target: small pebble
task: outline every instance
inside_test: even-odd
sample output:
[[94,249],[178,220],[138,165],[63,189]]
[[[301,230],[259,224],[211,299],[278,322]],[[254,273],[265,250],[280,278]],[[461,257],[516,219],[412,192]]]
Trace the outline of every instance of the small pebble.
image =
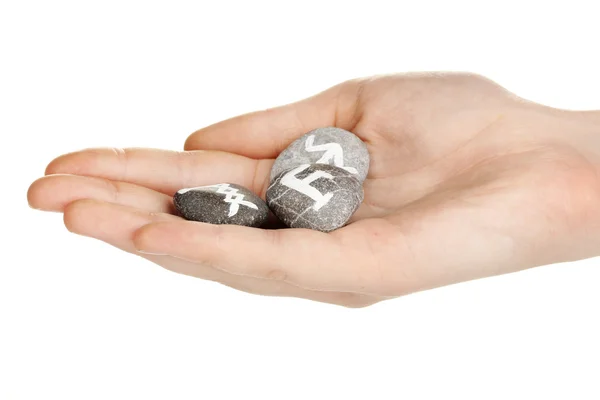
[[304,164],[327,164],[336,166],[345,170],[353,175],[361,182],[365,180],[369,168],[370,158],[366,145],[362,140],[352,133],[343,129],[334,127],[325,127],[310,131],[294,141],[279,155],[272,166],[270,180],[272,181],[282,172]]
[[214,224],[230,224],[254,227],[260,227],[265,223],[268,217],[269,210],[265,202],[249,190],[239,185],[228,183],[223,183],[207,186],[181,189],[174,196],[174,206],[184,219]]
[[354,175],[344,169],[326,164],[303,164],[279,174],[271,183],[266,194],[267,204],[277,217],[287,226],[293,228],[308,228],[328,233],[345,225],[363,201],[364,195],[361,183]]

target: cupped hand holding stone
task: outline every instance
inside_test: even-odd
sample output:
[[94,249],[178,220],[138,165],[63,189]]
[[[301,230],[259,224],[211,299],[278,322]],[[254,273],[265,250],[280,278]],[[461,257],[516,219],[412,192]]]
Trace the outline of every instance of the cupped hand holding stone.
[[[215,281],[246,292],[266,295],[291,296],[354,307],[363,306],[408,293],[557,262],[577,260],[600,254],[600,113],[557,110],[523,100],[482,77],[465,74],[412,74],[385,76],[348,81],[300,102],[237,117],[194,132],[187,140],[183,152],[142,149],[90,149],[64,155],[49,163],[45,176],[34,182],[27,193],[30,206],[43,210],[64,212],[64,223],[71,232],[96,238],[177,272]],[[293,141],[311,129],[333,125],[355,133],[366,143],[371,157],[369,173],[363,184],[364,202],[346,227],[327,233],[304,229],[262,229],[231,225],[213,225],[185,220],[175,215],[171,196],[182,188],[224,183],[238,184],[265,198],[275,157]]]

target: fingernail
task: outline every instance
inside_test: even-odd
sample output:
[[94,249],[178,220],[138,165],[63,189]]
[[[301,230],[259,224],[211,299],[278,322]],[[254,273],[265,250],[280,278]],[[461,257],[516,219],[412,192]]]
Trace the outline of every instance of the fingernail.
[[168,254],[153,252],[142,250],[136,250],[140,253],[148,255],[164,256]]

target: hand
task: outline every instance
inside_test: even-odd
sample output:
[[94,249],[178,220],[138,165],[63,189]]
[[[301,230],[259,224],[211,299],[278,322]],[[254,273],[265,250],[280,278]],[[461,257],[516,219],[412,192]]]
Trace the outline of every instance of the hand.
[[[482,77],[464,74],[408,74],[352,80],[297,103],[237,117],[197,131],[186,140],[184,153],[145,149],[89,149],[61,156],[48,165],[45,176],[33,183],[27,195],[30,205],[39,209],[64,212],[65,225],[72,232],[96,238],[177,272],[215,281],[234,288],[263,295],[291,296],[356,307],[417,291],[551,263],[581,259],[598,255],[600,236],[600,177],[600,118],[598,113],[556,110],[522,100]],[[348,226],[328,234],[302,229],[261,229],[190,222],[173,215],[171,196],[180,188],[227,182],[243,185],[264,197],[273,160],[291,141],[308,131],[321,126],[337,126],[353,132],[365,141],[372,157],[368,179],[364,183],[365,201]]]

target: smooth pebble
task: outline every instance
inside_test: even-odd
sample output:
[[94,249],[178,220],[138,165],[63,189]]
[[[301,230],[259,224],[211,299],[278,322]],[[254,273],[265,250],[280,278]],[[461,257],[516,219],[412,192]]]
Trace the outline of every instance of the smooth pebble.
[[236,184],[226,183],[182,189],[175,194],[173,200],[176,209],[182,217],[188,220],[204,222],[214,224],[230,224],[254,227],[259,227],[265,223],[269,214],[269,210],[265,202],[248,189]]
[[327,164],[336,166],[345,170],[356,177],[360,182],[364,181],[368,173],[370,161],[369,153],[365,143],[354,134],[341,128],[331,127],[325,127],[310,131],[294,141],[277,157],[272,167],[270,178],[271,182],[284,171],[306,164]]
[[363,200],[364,195],[361,183],[354,175],[344,169],[326,164],[303,164],[289,170],[281,172],[271,183],[267,191],[266,197],[268,206],[285,225],[292,228],[307,228],[325,232],[329,232],[344,226],[359,207]]

